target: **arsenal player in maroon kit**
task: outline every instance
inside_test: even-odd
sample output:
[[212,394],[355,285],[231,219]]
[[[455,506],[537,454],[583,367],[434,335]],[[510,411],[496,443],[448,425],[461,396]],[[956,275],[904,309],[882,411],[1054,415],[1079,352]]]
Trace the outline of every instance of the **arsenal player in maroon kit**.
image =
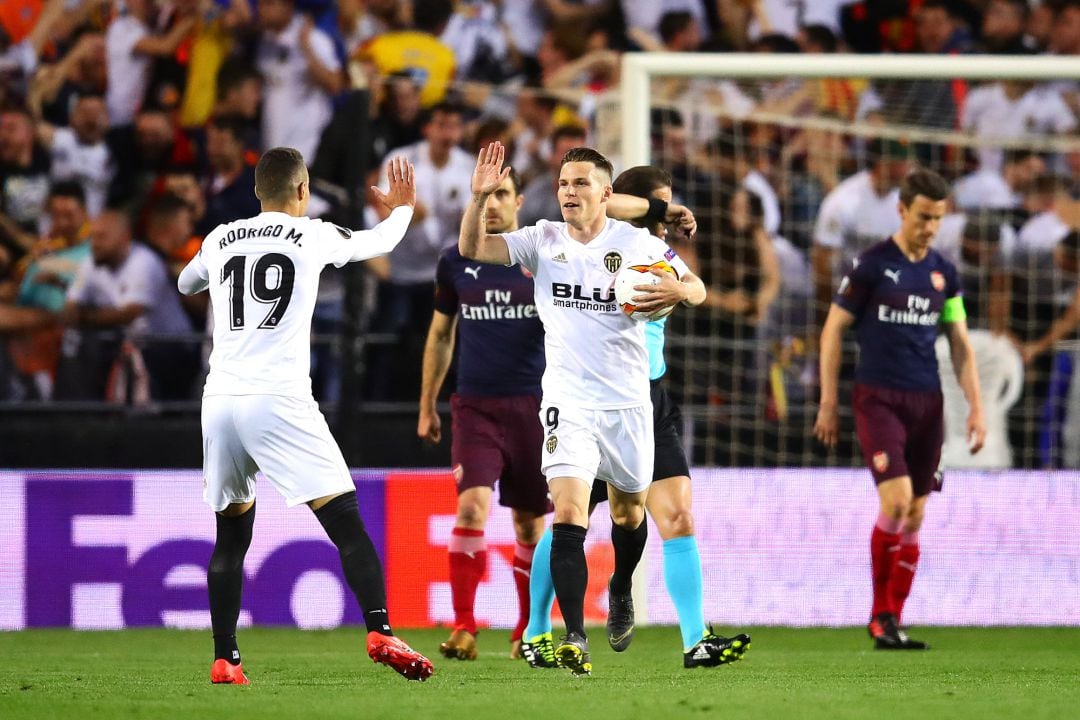
[[819,441],[834,447],[838,433],[837,391],[843,331],[854,325],[860,352],[853,395],[856,430],[864,457],[877,486],[881,509],[871,536],[873,602],[868,629],[878,649],[928,649],[927,644],[909,638],[899,625],[904,604],[912,585],[919,557],[918,536],[929,494],[942,488],[938,469],[944,433],[942,399],[934,344],[939,330],[948,338],[952,363],[969,408],[966,430],[972,454],[982,448],[985,432],[975,360],[968,336],[959,278],[955,266],[930,246],[946,211],[949,186],[943,178],[930,170],[915,170],[900,184],[900,231],[865,251],[842,281],[823,328],[820,343],[821,403],[814,429]]

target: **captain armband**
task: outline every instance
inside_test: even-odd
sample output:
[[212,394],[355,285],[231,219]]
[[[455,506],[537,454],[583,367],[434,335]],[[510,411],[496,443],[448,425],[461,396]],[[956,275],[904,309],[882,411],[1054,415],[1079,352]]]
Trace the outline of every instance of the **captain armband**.
[[952,323],[966,320],[967,317],[962,296],[957,295],[946,300],[944,304],[940,318],[940,321],[944,323]]

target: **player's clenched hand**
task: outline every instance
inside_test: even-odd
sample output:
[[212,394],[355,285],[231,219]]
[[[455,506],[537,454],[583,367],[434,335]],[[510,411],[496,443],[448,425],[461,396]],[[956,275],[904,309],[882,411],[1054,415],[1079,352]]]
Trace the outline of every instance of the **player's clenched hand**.
[[403,156],[396,156],[387,164],[388,190],[385,194],[379,188],[372,186],[371,191],[376,199],[391,210],[397,207],[404,206],[414,207],[416,203],[416,195],[414,169],[411,163]]
[[641,292],[632,299],[636,306],[637,311],[651,314],[684,301],[687,296],[686,286],[671,273],[657,268],[653,268],[648,272],[660,279],[656,284],[640,285],[635,285],[633,290]]
[[438,444],[441,440],[441,419],[436,411],[425,410],[420,412],[417,430],[418,437],[429,442]]
[[505,148],[501,142],[495,141],[480,150],[471,181],[472,194],[485,196],[489,195],[495,191],[509,175],[511,167],[503,167],[505,156]]
[[818,412],[814,427],[814,433],[818,440],[830,448],[835,447],[838,439],[838,426],[839,424],[837,407],[833,404],[822,403]]
[[986,431],[985,423],[981,411],[976,410],[969,413],[966,425],[966,435],[971,455],[975,454],[981,450],[985,443]]
[[691,238],[696,234],[697,226],[696,220],[692,212],[686,207],[682,205],[674,203],[669,203],[665,217],[665,222],[673,225],[678,233],[687,239]]

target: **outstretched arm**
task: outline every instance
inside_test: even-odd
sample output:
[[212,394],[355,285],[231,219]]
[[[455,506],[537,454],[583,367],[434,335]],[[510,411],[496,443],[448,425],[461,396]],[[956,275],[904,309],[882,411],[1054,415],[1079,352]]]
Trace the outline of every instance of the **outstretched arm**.
[[644,219],[649,221],[675,224],[680,234],[689,240],[696,233],[697,225],[693,213],[685,206],[675,203],[668,203],[658,199],[652,199],[621,193],[613,193],[608,199],[606,212],[609,217],[620,220],[635,220]]
[[396,156],[387,165],[388,189],[385,193],[373,185],[370,189],[376,202],[390,210],[389,216],[369,230],[356,233],[357,237],[349,261],[365,260],[390,253],[400,242],[407,230],[412,219],[416,196],[414,169],[411,163],[403,156]]
[[459,251],[463,257],[485,263],[507,265],[512,263],[506,240],[500,235],[487,234],[484,224],[484,207],[488,198],[510,174],[510,166],[503,168],[505,156],[505,148],[500,142],[496,141],[481,149],[471,181],[472,197],[464,212],[459,238]]

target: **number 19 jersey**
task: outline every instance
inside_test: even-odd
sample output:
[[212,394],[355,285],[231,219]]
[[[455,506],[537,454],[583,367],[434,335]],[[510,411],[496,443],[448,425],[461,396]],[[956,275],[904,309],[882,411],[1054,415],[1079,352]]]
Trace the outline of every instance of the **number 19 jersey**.
[[188,266],[208,282],[214,323],[213,347],[209,360],[210,369],[204,388],[204,396],[262,394],[311,397],[310,364],[311,320],[317,297],[320,273],[328,263],[340,267],[359,257],[354,232],[328,222],[276,212],[264,212],[254,217],[221,225],[205,237],[200,252]]
[[644,323],[630,319],[615,302],[614,277],[623,266],[667,260],[681,277],[689,269],[665,243],[644,230],[611,218],[602,232],[585,245],[568,236],[565,222],[541,222],[504,235],[512,262],[520,264],[533,274],[537,312],[545,327],[546,368],[541,385],[545,404],[556,403],[594,410],[612,410],[650,405],[649,364]]

